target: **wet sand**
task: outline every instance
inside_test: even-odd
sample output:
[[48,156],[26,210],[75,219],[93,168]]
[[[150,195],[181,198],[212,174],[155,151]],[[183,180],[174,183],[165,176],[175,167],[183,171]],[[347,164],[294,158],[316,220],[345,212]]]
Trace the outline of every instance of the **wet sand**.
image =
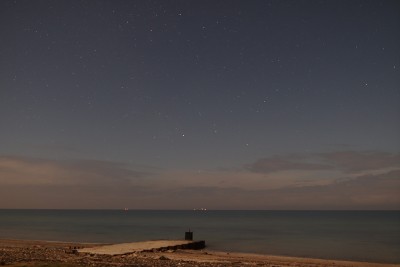
[[200,250],[168,250],[149,252],[137,252],[121,255],[107,255],[78,252],[81,248],[87,248],[105,245],[106,244],[55,242],[24,240],[0,240],[0,265],[7,266],[56,266],[60,267],[83,266],[93,266],[97,267],[104,266],[119,266],[124,267],[143,266],[202,266],[206,267],[223,266],[264,266],[285,267],[289,266],[306,267],[325,267],[329,266],[342,267],[388,267],[395,266],[400,267],[400,264],[388,264],[342,261],[278,256],[210,251],[206,249]]

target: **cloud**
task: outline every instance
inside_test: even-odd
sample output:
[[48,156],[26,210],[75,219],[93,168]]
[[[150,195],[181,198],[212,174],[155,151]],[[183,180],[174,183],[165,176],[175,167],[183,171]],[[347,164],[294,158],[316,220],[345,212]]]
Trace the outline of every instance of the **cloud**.
[[146,184],[153,174],[143,167],[134,170],[129,165],[117,162],[90,160],[53,160],[14,156],[0,156],[0,208],[109,208],[124,207],[128,204],[134,202],[140,203],[144,199],[151,196],[156,192]]
[[244,168],[252,172],[261,173],[269,173],[294,170],[300,171],[337,170],[351,173],[356,172],[396,169],[400,167],[400,154],[377,151],[342,151],[338,152],[318,153],[301,155],[276,156],[267,158],[262,158],[251,164],[245,165]]
[[271,209],[290,207],[295,209],[400,209],[400,154],[378,151],[342,151],[337,152],[316,153],[301,155],[276,156],[267,158],[262,158],[251,164],[245,165],[244,169],[252,173],[264,174],[265,181],[271,180],[279,183],[280,177],[285,181],[275,188],[262,188],[249,190],[244,194],[250,203],[252,198],[256,206],[256,199],[266,204],[258,204],[259,208]]
[[306,162],[307,158],[300,160],[293,159],[293,156],[287,157],[281,157],[275,156],[275,157],[259,159],[255,163],[249,164],[244,167],[251,172],[262,173],[269,173],[282,171],[295,170],[325,170],[332,169],[332,166],[325,164]]
[[[202,207],[212,209],[400,209],[400,169],[394,159],[396,154],[372,152],[335,153],[274,157],[261,159],[241,170],[233,169],[203,171],[176,169],[158,169],[134,166],[116,162],[89,160],[53,160],[11,156],[0,156],[0,208],[121,208],[125,207],[143,209],[189,209]],[[360,161],[365,158],[369,164]]]
[[0,184],[5,185],[104,185],[127,184],[146,175],[146,173],[130,169],[126,165],[119,163],[105,161],[87,160],[61,161],[53,160],[11,156],[0,156]]
[[400,168],[400,153],[393,153],[377,151],[339,151],[341,152],[322,153],[318,155],[325,161],[347,172],[355,172],[371,170],[378,170],[388,168]]
[[288,187],[275,190],[268,193],[272,196],[285,196],[285,199],[279,203],[297,207],[306,206],[313,209],[400,209],[400,170],[396,170],[387,173],[375,175],[362,175],[355,178],[342,179],[338,179],[333,183],[325,185],[316,186]]
[[172,207],[186,209],[198,208],[221,209],[271,209],[275,210],[288,209],[334,210],[339,209],[349,210],[356,209],[400,209],[400,171],[392,171],[388,173],[376,175],[362,175],[355,178],[346,178],[342,177],[330,183],[322,185],[289,185],[278,188],[247,188],[231,186],[227,187],[223,186],[184,186],[162,190],[153,200],[168,208]]
[[177,195],[184,197],[189,197],[199,206],[203,205],[208,205],[212,207],[234,209],[302,209],[400,209],[400,171],[391,171],[387,173],[376,175],[362,175],[354,179],[338,179],[332,183],[323,185],[286,186],[278,189],[246,189],[235,187],[224,188],[222,187],[193,187],[181,188]]

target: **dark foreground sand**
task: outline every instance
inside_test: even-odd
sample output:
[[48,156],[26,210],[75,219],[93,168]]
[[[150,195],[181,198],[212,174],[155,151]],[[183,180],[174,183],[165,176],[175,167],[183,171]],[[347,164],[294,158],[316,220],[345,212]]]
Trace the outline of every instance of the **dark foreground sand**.
[[383,264],[355,262],[326,260],[303,258],[248,254],[219,252],[204,250],[183,250],[156,252],[143,252],[117,256],[80,253],[74,253],[76,248],[99,246],[99,244],[65,243],[59,242],[34,241],[19,240],[0,240],[0,265],[7,266],[55,266],[61,267],[84,266],[93,266],[97,267],[104,266],[125,266],[197,266],[213,267],[216,266],[265,266],[284,267],[288,266],[307,267],[325,267],[329,266],[342,267],[370,267],[374,266],[379,267],[400,266],[400,264]]

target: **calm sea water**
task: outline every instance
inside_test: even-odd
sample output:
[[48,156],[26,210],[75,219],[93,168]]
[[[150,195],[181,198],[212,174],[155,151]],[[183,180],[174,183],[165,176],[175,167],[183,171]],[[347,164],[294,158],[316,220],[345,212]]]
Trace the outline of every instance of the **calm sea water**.
[[400,211],[131,211],[109,210],[0,210],[0,238],[88,242],[127,242],[158,239],[183,239],[185,231],[190,228],[194,233],[194,239],[206,240],[207,247],[214,250],[243,252],[323,258],[378,262],[400,263]]

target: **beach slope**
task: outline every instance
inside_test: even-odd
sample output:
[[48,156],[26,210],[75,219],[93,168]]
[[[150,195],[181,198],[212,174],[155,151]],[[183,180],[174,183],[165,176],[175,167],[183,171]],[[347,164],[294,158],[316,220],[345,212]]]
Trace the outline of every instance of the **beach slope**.
[[358,262],[343,261],[303,258],[251,254],[219,252],[206,250],[167,250],[151,252],[138,252],[121,255],[108,255],[77,252],[84,248],[102,246],[105,244],[74,243],[38,241],[16,240],[0,240],[0,265],[7,266],[55,266],[61,267],[80,266],[93,266],[98,267],[103,266],[107,267],[116,266],[126,267],[131,266],[199,266],[205,267],[228,266],[264,266],[285,267],[289,266],[306,267],[325,267],[329,266],[342,267],[400,267],[400,264],[389,264]]

